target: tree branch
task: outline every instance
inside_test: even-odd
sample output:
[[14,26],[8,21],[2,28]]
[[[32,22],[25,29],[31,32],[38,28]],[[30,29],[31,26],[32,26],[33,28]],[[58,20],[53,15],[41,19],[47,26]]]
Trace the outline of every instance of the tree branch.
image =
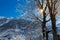
[[45,21],[47,22],[51,20],[49,19],[47,20]]
[[32,16],[34,19],[39,21],[42,22],[37,16],[34,15],[36,14],[32,14]]
[[50,31],[45,31],[48,33],[52,31],[53,30],[48,30]]
[[35,0],[37,3],[38,8],[41,8],[42,4],[41,4],[40,0]]
[[47,3],[44,10],[46,11],[47,7]]
[[46,15],[46,18],[49,14],[48,12]]

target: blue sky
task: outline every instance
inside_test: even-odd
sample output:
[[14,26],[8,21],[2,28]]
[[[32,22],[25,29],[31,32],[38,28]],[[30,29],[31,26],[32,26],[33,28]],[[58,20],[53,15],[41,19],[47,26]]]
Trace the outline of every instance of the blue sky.
[[20,15],[20,14],[16,12],[16,8],[17,0],[0,0],[0,16],[11,17],[16,17]]

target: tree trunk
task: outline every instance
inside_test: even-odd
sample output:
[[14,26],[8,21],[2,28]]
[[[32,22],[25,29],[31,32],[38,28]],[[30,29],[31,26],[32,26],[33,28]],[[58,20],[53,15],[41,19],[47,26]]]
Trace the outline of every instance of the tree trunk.
[[54,15],[50,9],[50,15],[52,27],[53,36],[53,40],[58,40],[56,29],[56,20]]
[[44,31],[45,25],[43,21],[42,26],[43,38],[44,40],[45,34],[45,29]]
[[[54,14],[55,11],[53,11],[53,8],[55,9],[55,6],[53,7],[53,3],[52,0],[51,0],[51,7],[49,2],[49,0],[47,0],[47,5],[49,10],[49,13],[50,13],[51,23],[52,24],[53,40],[58,40],[58,37],[57,37],[57,32],[56,32],[56,19]],[[55,5],[55,4],[54,5]]]
[[55,16],[51,16],[51,20],[52,26],[53,38],[53,40],[58,40],[56,29],[56,21]]
[[42,27],[43,36],[43,40],[46,40],[44,39],[46,36],[46,29],[45,31],[46,25],[46,14],[44,10],[43,14],[43,18]]
[[46,40],[48,40],[48,32],[46,32]]
[[[43,16],[42,27],[43,36],[43,40],[46,40],[44,39],[45,37],[45,33],[46,21],[46,14],[44,10],[43,12]],[[42,2],[41,8],[43,9],[43,0],[41,0]]]

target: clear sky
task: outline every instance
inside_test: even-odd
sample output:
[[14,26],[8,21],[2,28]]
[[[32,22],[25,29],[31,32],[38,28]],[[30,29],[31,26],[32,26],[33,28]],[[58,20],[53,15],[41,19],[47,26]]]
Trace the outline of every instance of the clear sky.
[[16,17],[20,15],[20,14],[16,12],[16,8],[17,0],[0,0],[0,16],[11,17]]

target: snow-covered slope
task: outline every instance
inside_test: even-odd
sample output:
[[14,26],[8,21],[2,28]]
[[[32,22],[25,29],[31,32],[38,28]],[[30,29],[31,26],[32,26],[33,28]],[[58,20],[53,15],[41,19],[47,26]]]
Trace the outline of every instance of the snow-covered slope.
[[[26,38],[24,39],[22,40],[31,40],[29,39],[34,40],[40,40],[38,39],[42,40],[42,34],[41,27],[41,23],[37,22],[34,22],[20,18],[14,18],[10,19],[6,18],[2,18],[1,20],[0,18],[1,23],[0,24],[0,39],[5,40],[7,40],[5,39],[9,40],[10,37],[10,40],[15,40],[14,38],[15,37],[16,38],[18,39],[16,39],[16,40],[19,39],[17,40],[21,40],[21,39],[21,36],[19,36],[20,38],[17,38],[18,36],[19,35],[21,34],[23,38],[25,37]],[[12,36],[13,35],[15,36]],[[23,37],[23,36],[24,36],[24,37]]]

